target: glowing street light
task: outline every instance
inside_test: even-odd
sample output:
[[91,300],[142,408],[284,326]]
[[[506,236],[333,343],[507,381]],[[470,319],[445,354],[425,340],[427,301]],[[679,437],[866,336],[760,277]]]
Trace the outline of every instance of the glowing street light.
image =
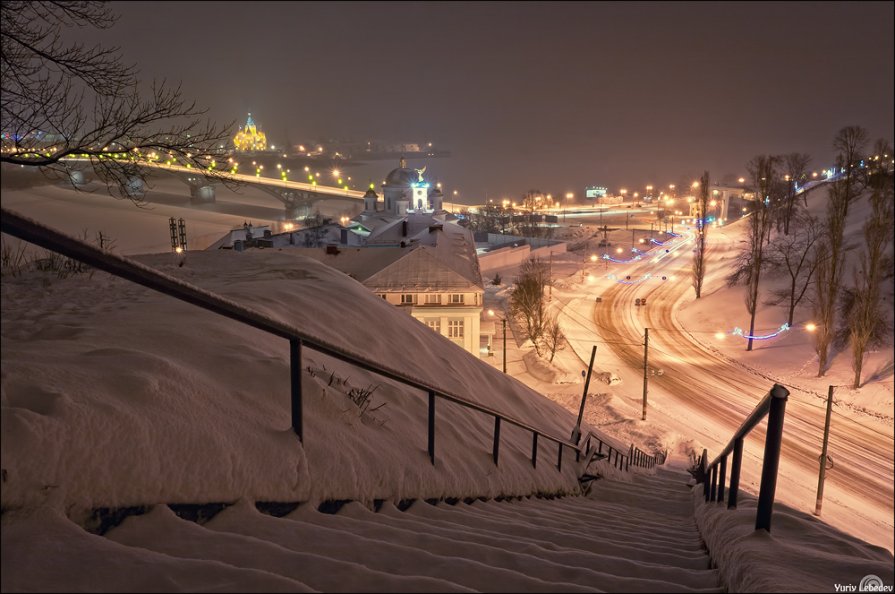
[[[502,316],[498,316],[501,320],[502,324],[503,344],[503,373],[507,373],[506,356],[506,318]],[[488,312],[489,317],[495,317],[495,313],[493,309],[489,309]]]

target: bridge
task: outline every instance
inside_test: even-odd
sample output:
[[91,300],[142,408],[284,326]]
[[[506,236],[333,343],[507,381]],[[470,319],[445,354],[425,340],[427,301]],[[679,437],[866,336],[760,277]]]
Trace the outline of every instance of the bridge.
[[[185,183],[189,187],[192,204],[206,204],[215,202],[215,184],[231,182],[237,184],[253,185],[282,201],[285,206],[285,215],[288,220],[300,217],[314,201],[327,198],[363,200],[365,192],[330,186],[236,173],[220,169],[209,168],[204,170],[192,167],[148,161],[142,161],[137,164],[144,168],[168,172]],[[83,170],[78,165],[91,164],[90,158],[65,158],[64,161],[69,171],[69,175],[74,185],[83,185],[86,181]],[[142,180],[135,177],[129,181],[127,191],[134,197],[140,197],[145,190]]]

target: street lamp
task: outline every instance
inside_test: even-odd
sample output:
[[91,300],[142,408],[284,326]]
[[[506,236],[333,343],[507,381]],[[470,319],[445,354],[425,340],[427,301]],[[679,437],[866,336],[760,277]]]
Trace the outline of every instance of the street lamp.
[[[507,374],[506,343],[506,321],[505,317],[500,317],[502,323],[503,345],[503,373]],[[489,309],[488,312],[489,317],[493,317],[496,315],[493,309]]]

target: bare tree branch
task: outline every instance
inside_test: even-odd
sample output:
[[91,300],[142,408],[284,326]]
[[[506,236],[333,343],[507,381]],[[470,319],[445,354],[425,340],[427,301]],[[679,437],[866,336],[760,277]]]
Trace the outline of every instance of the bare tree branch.
[[221,128],[204,118],[206,111],[183,97],[180,85],[168,86],[165,80],[151,83],[148,90],[140,87],[135,66],[122,63],[119,49],[64,42],[64,29],[76,27],[103,29],[113,26],[117,18],[106,3],[90,1],[4,2],[2,13],[2,38],[0,121],[3,133],[1,162],[38,168],[67,174],[73,158],[86,159],[112,190],[139,203],[140,198],[128,191],[136,181],[145,182],[146,169],[138,166],[148,160],[168,161],[206,172],[211,163],[225,160],[231,125]]

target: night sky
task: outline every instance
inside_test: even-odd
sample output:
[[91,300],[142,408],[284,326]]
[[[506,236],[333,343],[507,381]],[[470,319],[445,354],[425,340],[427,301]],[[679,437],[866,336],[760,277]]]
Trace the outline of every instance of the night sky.
[[[585,184],[634,189],[695,179],[706,168],[716,180],[727,174],[744,175],[746,162],[757,153],[808,152],[818,170],[832,163],[832,138],[842,126],[855,124],[868,128],[871,138],[893,138],[893,3],[459,3],[113,2],[121,20],[109,31],[89,32],[89,41],[121,46],[126,61],[136,62],[144,79],[161,78],[184,82],[184,93],[210,108],[210,115],[220,123],[243,122],[249,110],[274,144],[323,138],[427,142],[452,151],[450,159],[430,159],[426,176],[461,191],[462,201],[516,197],[531,188],[582,195]],[[393,164],[377,163],[383,177]]]

